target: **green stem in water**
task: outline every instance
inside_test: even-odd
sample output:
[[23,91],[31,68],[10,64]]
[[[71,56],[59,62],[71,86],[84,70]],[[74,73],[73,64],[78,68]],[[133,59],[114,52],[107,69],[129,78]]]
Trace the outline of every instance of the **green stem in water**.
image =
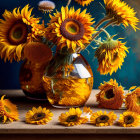
[[66,6],[68,7],[70,5],[71,1],[72,0],[68,0],[68,2]]

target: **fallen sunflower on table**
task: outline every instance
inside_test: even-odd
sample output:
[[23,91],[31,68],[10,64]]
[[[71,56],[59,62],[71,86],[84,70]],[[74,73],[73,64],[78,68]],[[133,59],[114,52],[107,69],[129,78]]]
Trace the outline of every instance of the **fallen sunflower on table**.
[[26,122],[30,124],[45,125],[46,124],[51,120],[52,120],[53,113],[48,109],[44,108],[42,108],[41,106],[37,108],[33,107],[31,111],[30,109],[26,114]]
[[91,39],[92,39],[92,34],[94,34],[96,32],[92,26],[94,22],[93,19],[89,13],[86,13],[86,10],[80,13],[81,9],[79,9],[75,11],[74,7],[69,9],[67,8],[69,7],[62,7],[61,10],[61,12],[58,12],[54,13],[54,16],[50,15],[51,21],[50,19],[50,23],[48,23],[48,26],[46,30],[46,38],[47,38],[51,41],[57,45],[57,50],[61,50],[63,47],[67,46],[69,52],[73,52],[78,51],[82,49],[85,49],[85,44],[89,44]]
[[98,111],[94,113],[93,113],[90,118],[91,125],[92,124],[93,124],[97,126],[108,126],[112,125],[115,120],[117,119],[117,115],[113,112],[106,113],[108,112],[104,111],[106,112]]
[[87,5],[85,6],[87,6],[93,1],[95,0],[75,0],[77,3],[83,6]]
[[7,123],[9,120],[11,122],[19,120],[19,116],[18,111],[16,105],[15,105],[8,100],[9,99],[4,99],[5,95],[4,94],[1,98],[0,103],[0,118],[2,119],[3,123]]
[[119,125],[125,127],[135,127],[140,125],[140,115],[134,112],[128,111],[127,111],[122,114],[120,114],[120,117],[118,121]]
[[140,87],[138,87],[130,93],[127,94],[125,100],[125,104],[126,108],[130,111],[137,112],[139,115],[140,113]]
[[59,116],[59,120],[62,125],[69,126],[80,125],[85,123],[88,122],[88,118],[85,116],[86,117],[81,117],[82,113],[83,112],[79,109],[81,108],[70,108],[68,112],[64,113],[63,113]]
[[96,96],[97,102],[99,103],[99,107],[103,108],[112,109],[118,109],[122,106],[124,98],[124,91],[122,86],[118,86],[118,82],[117,84],[116,80],[110,79],[110,81],[109,82],[105,82],[99,86],[100,91],[101,90]]
[[8,60],[9,60],[11,63],[13,59],[17,61],[19,61],[24,58],[23,53],[23,49],[26,44],[26,43],[38,38],[39,36],[43,36],[44,34],[44,29],[45,31],[44,25],[40,24],[39,25],[40,20],[39,18],[35,18],[35,17],[31,15],[33,8],[29,9],[29,5],[26,5],[20,12],[20,8],[16,8],[11,12],[7,10],[6,9],[3,15],[3,17],[5,19],[0,19],[0,44],[1,42],[0,51],[0,55],[3,60],[3,57],[5,61]]

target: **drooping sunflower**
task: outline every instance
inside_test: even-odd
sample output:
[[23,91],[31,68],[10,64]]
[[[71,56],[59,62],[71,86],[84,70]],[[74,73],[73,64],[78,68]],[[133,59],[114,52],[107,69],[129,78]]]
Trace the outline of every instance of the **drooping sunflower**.
[[116,22],[113,24],[118,24],[118,25],[122,23],[125,27],[129,26],[130,25],[132,26],[135,31],[137,31],[135,30],[140,28],[137,27],[139,20],[136,16],[136,11],[135,13],[134,9],[127,5],[128,4],[121,0],[104,0],[106,11],[107,17],[108,17],[113,20],[112,21]]
[[29,9],[29,5],[26,5],[20,12],[20,8],[15,8],[12,12],[5,10],[3,17],[5,19],[0,19],[0,41],[1,45],[0,46],[0,55],[3,60],[3,57],[5,61],[8,60],[12,62],[13,59],[17,60],[15,61],[20,61],[23,57],[23,49],[27,42],[28,42],[34,39],[38,39],[39,37],[44,35],[44,31],[45,29],[43,24],[39,24],[40,20],[39,18],[33,18],[35,17],[31,15],[33,8]]
[[85,47],[84,43],[85,44],[88,44],[92,37],[92,34],[96,32],[95,31],[93,27],[90,25],[93,25],[94,21],[92,21],[93,19],[90,14],[86,13],[86,10],[80,13],[81,9],[77,9],[79,10],[75,11],[74,7],[69,10],[68,7],[62,7],[61,10],[61,12],[56,12],[53,17],[50,14],[51,21],[50,19],[50,23],[48,23],[48,26],[46,30],[46,38],[47,38],[57,45],[57,49],[60,50],[64,47],[67,46],[67,47],[70,52],[74,52],[78,50],[79,49],[84,49]]
[[106,113],[108,112],[104,111],[106,112],[99,111],[94,113],[91,115],[90,121],[92,125],[93,124],[97,126],[108,126],[112,125],[115,120],[117,119],[117,115],[113,112]]
[[30,109],[26,114],[26,122],[32,124],[43,125],[47,124],[50,120],[52,120],[53,113],[48,109],[44,108],[43,109],[40,105],[38,108],[33,107],[31,111]]
[[9,121],[11,122],[19,120],[19,116],[18,111],[16,105],[15,105],[8,100],[9,99],[4,99],[5,95],[1,97],[0,104],[0,116],[2,117],[3,123],[7,123],[5,122]]
[[80,108],[70,108],[68,112],[64,113],[63,113],[59,116],[59,120],[62,125],[69,126],[79,125],[87,122],[88,120],[88,118],[86,117],[81,117],[82,111],[81,112]]
[[99,86],[100,91],[101,90],[96,96],[98,104],[99,102],[99,107],[103,108],[114,109],[118,109],[122,106],[124,98],[124,91],[122,86],[118,86],[118,82],[117,84],[116,80],[110,79],[110,81],[109,82],[105,82]]
[[112,75],[112,73],[117,71],[119,67],[121,70],[121,67],[124,61],[124,59],[127,55],[126,52],[128,52],[129,54],[128,48],[124,45],[127,43],[122,43],[118,38],[118,40],[114,40],[112,35],[112,37],[109,36],[109,33],[108,36],[107,40],[104,41],[100,43],[100,47],[96,49],[95,56],[98,60],[99,65],[98,70],[100,73],[101,74],[106,75],[104,74],[108,74]]
[[130,93],[127,94],[125,100],[125,105],[127,109],[131,111],[136,112],[139,114],[140,114],[140,87],[137,87],[135,90]]
[[140,115],[134,112],[128,111],[127,111],[122,114],[120,114],[120,117],[118,121],[119,125],[125,127],[135,127],[140,125]]
[[76,2],[83,6],[87,5],[86,6],[88,5],[93,1],[95,0],[75,0]]

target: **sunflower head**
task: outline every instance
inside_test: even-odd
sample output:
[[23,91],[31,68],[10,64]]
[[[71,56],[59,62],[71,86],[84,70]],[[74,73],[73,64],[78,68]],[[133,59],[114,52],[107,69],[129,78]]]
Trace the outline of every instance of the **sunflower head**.
[[77,3],[83,6],[87,5],[86,6],[88,5],[93,1],[95,0],[75,0]]
[[95,56],[98,60],[99,65],[98,70],[100,73],[101,74],[106,75],[104,74],[108,74],[112,75],[112,73],[117,71],[119,67],[120,69],[124,61],[124,59],[127,55],[126,52],[129,52],[127,47],[124,45],[127,43],[122,43],[118,38],[118,40],[114,40],[112,35],[112,37],[111,38],[108,34],[108,36],[107,40],[106,40],[102,42],[100,42],[100,47],[96,49]]
[[83,49],[86,47],[83,45],[88,44],[92,37],[92,34],[96,32],[95,31],[93,27],[90,25],[93,25],[94,22],[92,21],[93,19],[88,13],[87,14],[85,9],[82,13],[80,8],[76,12],[74,8],[67,9],[69,8],[67,7],[62,7],[61,10],[61,12],[57,12],[53,15],[55,16],[50,16],[51,20],[46,30],[46,38],[47,38],[57,45],[57,50],[61,50],[64,47],[68,47],[66,48],[70,51],[68,52],[75,52],[79,50],[79,49]]
[[131,25],[135,31],[137,31],[135,30],[140,28],[137,27],[138,21],[139,23],[139,19],[136,16],[136,11],[135,13],[134,9],[127,5],[124,1],[118,0],[104,0],[105,5],[106,9],[106,13],[108,17],[114,21],[114,24],[118,24],[118,25],[122,23],[126,28],[128,26]]
[[38,42],[29,42],[26,46],[25,44],[24,52],[24,56],[29,60],[32,62],[37,63],[46,63],[50,61],[52,57],[52,52],[50,48],[46,45],[42,43]]
[[116,120],[117,116],[117,115],[113,113],[115,112],[108,112],[110,113],[100,111],[93,113],[91,116],[90,120],[91,124],[93,124],[97,126],[108,126],[112,125],[115,120]]
[[47,124],[50,120],[52,120],[53,113],[48,109],[44,108],[42,108],[41,106],[37,108],[33,107],[31,111],[30,109],[26,114],[26,121],[27,123],[41,125],[39,124],[43,125]]
[[118,121],[119,124],[124,127],[135,127],[140,125],[140,115],[137,114],[137,113],[129,111],[127,111],[122,114],[120,114],[120,117]]
[[5,19],[0,19],[0,41],[2,45],[0,47],[0,54],[1,58],[4,58],[5,62],[7,59],[12,62],[13,58],[14,59],[17,61],[21,60],[23,57],[23,49],[26,43],[33,40],[37,40],[39,37],[44,35],[44,33],[45,27],[41,24],[38,23],[40,22],[39,18],[35,18],[31,15],[33,8],[29,9],[29,5],[26,5],[20,12],[20,8],[15,8],[12,12],[5,10],[3,17]]
[[79,125],[87,122],[88,120],[88,118],[86,117],[81,117],[82,111],[81,112],[80,108],[75,108],[77,109],[73,108],[71,108],[70,107],[69,112],[63,113],[59,116],[59,119],[60,123],[66,126],[70,126]]
[[131,111],[136,112],[139,114],[140,114],[140,87],[138,87],[130,93],[127,94],[125,100],[125,105],[127,109]]
[[100,91],[101,90],[96,96],[98,104],[99,102],[99,107],[104,108],[114,109],[118,109],[122,106],[124,98],[124,91],[122,86],[118,86],[118,82],[117,84],[116,80],[110,79],[110,81],[109,82],[105,82],[99,86]]
[[0,104],[0,116],[2,117],[3,121],[3,123],[6,123],[8,121],[12,122],[18,120],[19,120],[19,116],[18,111],[16,105],[15,105],[8,100],[9,99],[4,99],[5,95],[1,97]]

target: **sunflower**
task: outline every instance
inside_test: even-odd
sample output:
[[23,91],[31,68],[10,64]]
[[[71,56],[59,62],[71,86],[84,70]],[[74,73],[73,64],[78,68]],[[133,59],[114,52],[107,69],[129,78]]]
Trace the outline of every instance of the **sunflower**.
[[83,6],[87,5],[86,6],[88,5],[93,1],[95,0],[75,0],[76,2]]
[[95,56],[98,60],[99,65],[98,69],[99,73],[104,75],[110,73],[108,74],[112,75],[112,73],[117,71],[119,67],[121,70],[121,67],[124,61],[124,59],[127,55],[126,52],[129,52],[127,47],[124,45],[127,43],[122,43],[118,38],[118,40],[114,40],[113,37],[114,36],[110,37],[110,36],[105,30],[104,31],[107,35],[108,36],[107,40],[106,40],[102,42],[100,42],[100,47],[96,49]]
[[20,12],[20,8],[15,8],[12,12],[5,10],[4,14],[3,15],[4,20],[2,19],[0,19],[0,40],[1,44],[0,49],[0,55],[2,59],[3,57],[5,61],[8,60],[12,62],[13,59],[17,60],[15,61],[20,61],[23,57],[23,49],[27,42],[28,42],[34,39],[38,39],[39,37],[44,35],[44,31],[45,29],[43,24],[39,24],[40,21],[39,18],[34,18],[34,16],[31,16],[31,13],[33,9],[29,9],[29,5],[26,5]]
[[124,1],[118,0],[104,0],[106,11],[106,13],[107,17],[108,17],[114,21],[116,25],[117,23],[118,25],[122,23],[125,27],[129,26],[130,25],[132,26],[135,31],[137,31],[135,30],[140,28],[136,27],[138,24],[139,20],[136,16],[136,11],[135,13],[134,9],[127,5]]
[[83,109],[83,112],[87,113],[92,114],[93,112],[90,107],[86,107],[86,105]]
[[53,113],[48,109],[44,108],[43,109],[40,105],[38,108],[33,107],[31,111],[30,109],[26,114],[26,121],[27,123],[41,125],[39,124],[45,125],[46,124],[51,120],[52,120]]
[[103,108],[114,109],[118,109],[122,106],[124,98],[124,91],[122,86],[118,86],[118,82],[117,84],[116,80],[110,79],[110,81],[109,82],[105,82],[99,86],[100,91],[101,90],[96,96],[98,104],[99,102],[99,107]]
[[32,62],[37,63],[45,63],[49,62],[52,58],[52,52],[50,48],[46,45],[42,43],[38,42],[29,42],[24,48],[24,55],[26,58]]
[[70,126],[79,125],[87,122],[88,120],[88,118],[86,117],[81,117],[82,113],[83,112],[79,109],[81,108],[75,108],[77,109],[73,108],[71,108],[70,107],[69,112],[63,113],[59,116],[59,119],[60,123],[66,126]]
[[67,47],[70,52],[74,52],[78,50],[79,49],[84,49],[86,44],[91,43],[89,42],[92,38],[92,34],[96,32],[95,31],[93,27],[90,25],[93,25],[94,21],[92,21],[93,19],[90,14],[86,13],[86,10],[80,13],[81,9],[78,9],[76,12],[74,8],[67,9],[69,8],[67,7],[62,7],[61,10],[61,12],[57,12],[53,15],[55,16],[50,16],[51,20],[46,30],[46,38],[47,38],[57,45],[57,50],[61,50],[63,47],[67,46]]
[[117,119],[117,115],[115,114],[113,113],[115,112],[111,112],[107,113],[105,110],[105,112],[99,111],[96,112],[91,115],[90,121],[92,125],[93,124],[97,126],[108,126],[112,125],[115,120]]
[[86,107],[86,105],[83,109],[83,113],[82,113],[81,117],[85,117],[89,119],[87,120],[90,121],[91,114],[93,113],[93,112],[90,107]]
[[139,114],[140,114],[140,87],[137,87],[135,90],[130,93],[127,94],[125,100],[125,105],[127,109],[131,111],[136,112]]
[[140,125],[140,115],[137,114],[137,113],[129,111],[127,111],[122,114],[120,114],[120,117],[118,121],[119,125],[120,125],[124,127],[135,127]]
[[1,97],[0,104],[0,116],[2,117],[3,121],[3,123],[7,123],[5,122],[9,121],[11,122],[19,120],[19,116],[18,111],[16,105],[15,105],[8,100],[9,99],[4,99],[5,95]]

